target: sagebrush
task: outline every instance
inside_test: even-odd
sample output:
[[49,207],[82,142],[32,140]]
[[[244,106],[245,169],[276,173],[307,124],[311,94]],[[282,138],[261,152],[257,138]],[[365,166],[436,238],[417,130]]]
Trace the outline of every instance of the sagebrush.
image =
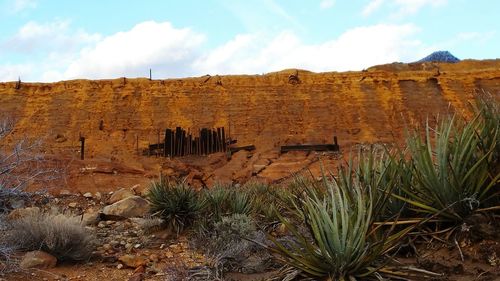
[[75,261],[82,261],[90,258],[95,247],[93,235],[88,231],[82,225],[77,217],[71,217],[60,214],[40,213],[33,213],[18,219],[11,222],[7,231],[6,238],[7,243],[17,249],[25,251],[40,250],[44,251],[54,256],[60,261],[70,260]]

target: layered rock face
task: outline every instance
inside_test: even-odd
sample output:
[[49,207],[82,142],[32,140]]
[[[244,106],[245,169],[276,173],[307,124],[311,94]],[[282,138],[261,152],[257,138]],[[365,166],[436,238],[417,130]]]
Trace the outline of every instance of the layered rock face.
[[201,128],[225,127],[227,135],[238,140],[238,145],[256,144],[257,151],[269,151],[285,144],[331,143],[336,135],[341,146],[348,146],[355,143],[401,142],[405,127],[424,122],[428,117],[431,121],[438,115],[457,111],[468,115],[474,91],[486,91],[498,98],[500,94],[500,60],[483,61],[464,61],[454,64],[427,63],[419,64],[393,64],[373,67],[363,72],[343,72],[315,73],[298,70],[289,70],[261,75],[235,76],[205,76],[196,78],[156,80],[122,78],[110,80],[74,80],[48,84],[38,83],[22,83],[16,90],[16,82],[0,83],[1,115],[13,118],[16,122],[13,138],[25,136],[32,138],[47,136],[45,146],[48,153],[69,155],[78,150],[80,136],[86,137],[86,157],[124,159],[132,155],[136,156],[151,143],[158,143],[158,134],[166,129],[180,126],[195,133]]

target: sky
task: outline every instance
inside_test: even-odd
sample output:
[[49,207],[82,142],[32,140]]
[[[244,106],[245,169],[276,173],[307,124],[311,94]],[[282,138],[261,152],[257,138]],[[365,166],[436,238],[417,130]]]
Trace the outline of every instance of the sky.
[[240,0],[141,0],[69,0],[0,0],[0,81],[15,81],[50,82],[75,79],[106,79],[122,77],[149,77],[150,68],[154,79],[160,79],[223,74],[261,74],[291,68],[297,68],[318,72],[360,70],[379,64],[415,61],[437,50],[447,50],[460,59],[494,59],[500,57],[500,21],[498,17],[500,1],[496,0]]

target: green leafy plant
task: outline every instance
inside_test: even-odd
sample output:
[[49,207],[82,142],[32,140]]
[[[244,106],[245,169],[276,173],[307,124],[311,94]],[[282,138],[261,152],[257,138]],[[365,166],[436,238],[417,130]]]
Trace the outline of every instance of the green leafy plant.
[[253,208],[254,200],[249,193],[248,193],[243,190],[238,189],[236,190],[232,190],[228,199],[229,214],[240,214],[249,215],[253,212]]
[[384,220],[403,215],[407,213],[405,206],[405,202],[392,196],[388,196],[388,194],[396,194],[400,196],[405,196],[401,188],[407,188],[411,187],[412,181],[412,174],[411,167],[405,159],[405,151],[393,152],[386,149],[378,151],[372,148],[366,152],[359,151],[356,161],[351,157],[346,168],[340,167],[338,175],[338,180],[345,186],[350,189],[355,182],[359,182],[364,186],[372,191],[372,196],[375,212],[381,216],[376,219]]
[[457,122],[455,118],[445,119],[434,130],[427,124],[424,139],[417,135],[411,136],[407,140],[413,166],[412,171],[414,181],[411,188],[402,187],[406,197],[395,194],[393,196],[408,203],[415,212],[425,215],[436,215],[442,220],[460,222],[470,215],[492,196],[491,190],[498,182],[500,174],[492,175],[489,169],[489,161],[493,152],[492,149],[479,149],[481,140],[477,131],[479,122],[478,116],[468,123]]
[[476,130],[480,140],[478,148],[484,153],[486,153],[491,150],[491,154],[488,158],[489,169],[491,174],[495,174],[500,172],[500,167],[499,163],[500,157],[500,108],[499,104],[492,95],[484,92],[476,97],[476,107],[475,111],[479,118],[478,123],[479,123]]
[[281,217],[282,222],[291,234],[291,243],[280,242],[276,238],[269,236],[274,245],[269,248],[279,255],[285,263],[300,270],[307,275],[316,278],[324,278],[328,277],[334,280],[354,280],[371,276],[376,273],[385,274],[389,272],[384,263],[384,256],[395,248],[402,237],[408,232],[408,228],[396,233],[391,234],[395,227],[384,229],[375,223],[376,215],[371,190],[363,188],[360,182],[355,179],[347,185],[345,181],[335,181],[323,176],[323,182],[326,188],[326,194],[320,194],[314,189],[305,189],[308,191],[301,197],[296,197],[296,207],[297,217],[302,219],[308,230],[306,233],[296,228],[290,220]]
[[160,180],[152,183],[147,196],[150,202],[152,213],[160,215],[164,219],[166,223],[179,233],[185,228],[193,224],[193,223],[200,215],[205,205],[205,201],[201,197],[198,192],[190,187],[183,181],[169,181],[160,176]]
[[214,221],[219,221],[226,211],[228,202],[227,202],[231,192],[230,187],[218,184],[213,187],[209,189],[204,190],[203,197],[207,205],[206,211],[208,212],[207,217],[210,217]]
[[259,182],[251,182],[246,184],[243,188],[253,199],[253,211],[252,211],[261,222],[268,224],[272,224],[279,220],[277,214],[287,208],[287,204],[284,199],[291,197],[291,193],[289,189],[281,186],[277,186]]

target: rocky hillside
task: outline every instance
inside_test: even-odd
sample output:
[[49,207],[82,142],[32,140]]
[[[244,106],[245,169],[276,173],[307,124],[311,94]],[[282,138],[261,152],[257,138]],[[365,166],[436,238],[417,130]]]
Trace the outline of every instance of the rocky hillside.
[[53,83],[0,83],[1,115],[17,120],[13,137],[45,138],[46,153],[63,157],[76,157],[79,146],[79,136],[86,137],[86,159],[114,161],[127,164],[134,169],[145,170],[144,165],[135,164],[146,160],[137,152],[158,141],[158,132],[179,126],[194,132],[201,128],[225,127],[227,133],[241,145],[256,145],[256,155],[273,152],[283,144],[331,143],[334,135],[338,137],[339,143],[344,148],[358,143],[399,142],[402,138],[405,127],[424,122],[428,118],[433,119],[436,115],[456,111],[469,113],[469,104],[476,90],[488,91],[496,97],[500,97],[500,60],[464,61],[454,64],[426,63],[404,64],[398,63],[373,67],[361,72],[344,72],[314,73],[301,70],[288,70],[262,75],[234,76],[206,76],[194,78],[158,80],[120,78],[109,80],[76,80]]
[[461,60],[457,58],[447,51],[436,51],[422,59],[417,62],[421,62],[419,63],[428,62],[438,62],[455,63],[460,61]]

